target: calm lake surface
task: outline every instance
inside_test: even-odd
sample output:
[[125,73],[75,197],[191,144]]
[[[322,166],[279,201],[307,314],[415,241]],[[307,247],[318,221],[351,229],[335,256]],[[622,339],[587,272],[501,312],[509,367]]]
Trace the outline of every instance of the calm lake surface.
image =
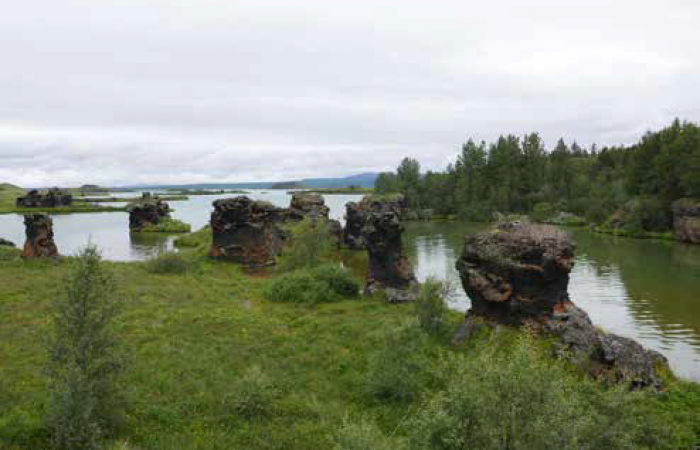
[[[682,377],[700,381],[700,247],[671,242],[627,239],[594,234],[582,229],[570,230],[577,245],[576,260],[569,289],[572,300],[587,311],[594,322],[605,330],[635,339],[644,345],[659,351],[669,359],[675,372]],[[130,234],[128,230],[128,215],[124,213],[96,213],[53,216],[55,239],[61,253],[72,254],[90,240],[101,248],[106,259],[126,261],[146,259],[161,251],[173,249],[174,236]],[[422,281],[431,276],[452,281],[456,287],[452,307],[461,311],[468,309],[469,300],[461,287],[454,263],[461,250],[464,236],[481,230],[484,225],[454,222],[416,222],[408,224],[404,242],[414,263],[417,276]],[[174,217],[191,224],[194,231],[208,223],[213,199],[234,196],[230,195],[193,196],[187,201],[171,202]],[[0,236],[21,245],[25,239],[22,217],[15,215],[0,215]],[[342,221],[346,202],[360,199],[358,195],[329,195],[324,197],[331,210],[331,216]],[[268,191],[252,190],[248,195],[253,198],[267,200],[278,206],[288,206],[290,198],[284,191]],[[128,196],[139,195],[132,193],[119,193]]]

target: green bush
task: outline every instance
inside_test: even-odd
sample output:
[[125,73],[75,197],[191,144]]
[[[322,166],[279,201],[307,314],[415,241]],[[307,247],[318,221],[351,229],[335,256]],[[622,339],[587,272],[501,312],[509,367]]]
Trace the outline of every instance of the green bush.
[[329,264],[310,269],[297,270],[280,276],[270,283],[265,292],[265,297],[271,301],[307,304],[315,304],[339,301],[343,298],[355,296],[359,291],[359,285],[347,268]]
[[193,263],[183,255],[181,253],[173,252],[163,252],[152,258],[146,262],[146,270],[151,273],[158,274],[183,274],[191,271],[193,267]]
[[340,427],[334,435],[334,441],[333,450],[396,450],[396,446],[391,443],[375,425],[365,421],[361,421],[357,423],[353,423],[345,419]]
[[272,378],[258,366],[255,365],[248,368],[233,384],[231,393],[224,398],[224,402],[235,414],[247,420],[254,420],[269,417],[274,412],[275,406],[280,394],[278,389]]
[[105,439],[113,436],[122,418],[122,393],[119,378],[122,372],[123,362],[119,345],[114,328],[119,306],[115,296],[116,285],[112,276],[102,265],[100,254],[94,246],[87,246],[74,260],[72,270],[62,289],[63,294],[57,303],[52,332],[49,339],[48,395],[47,426],[51,430],[55,448],[63,450],[90,450],[100,448]]
[[365,373],[364,387],[368,396],[377,401],[409,401],[418,398],[431,380],[430,361],[427,350],[428,346],[427,337],[415,323],[409,323],[400,327],[389,330],[383,333],[378,350],[369,356],[367,369]]
[[338,264],[325,264],[311,270],[312,275],[318,280],[326,282],[333,291],[339,295],[345,297],[352,297],[358,295],[360,290],[360,285],[349,269]]
[[147,225],[141,228],[139,232],[152,232],[175,233],[190,233],[191,230],[191,226],[179,220],[170,218],[161,219],[157,225]]
[[[532,450],[601,449],[670,448],[674,447],[659,446],[661,442],[677,442],[670,427],[666,427],[652,414],[646,414],[637,406],[640,399],[649,394],[633,393],[620,389],[605,389],[594,382],[574,378],[561,367],[536,351],[528,338],[522,338],[512,351],[486,351],[476,358],[459,357],[452,372],[456,374],[444,392],[437,394],[409,425],[412,450],[494,449]],[[654,430],[657,436],[649,437],[648,430]]]
[[534,205],[531,216],[534,221],[542,223],[547,221],[555,214],[555,210],[552,204],[545,202],[540,202]]
[[319,220],[315,223],[306,219],[291,228],[291,244],[285,249],[279,266],[282,271],[290,271],[317,266],[323,262],[325,256],[329,253],[332,248],[329,226],[324,220]]
[[430,277],[422,284],[420,294],[414,303],[414,310],[420,327],[429,334],[436,336],[443,335],[446,331],[448,308],[447,302],[453,291],[452,287],[449,283]]

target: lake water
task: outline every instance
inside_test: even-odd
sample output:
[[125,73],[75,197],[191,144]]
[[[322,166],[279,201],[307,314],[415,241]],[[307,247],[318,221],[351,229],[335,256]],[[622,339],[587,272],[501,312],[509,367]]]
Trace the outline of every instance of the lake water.
[[[576,260],[569,289],[572,300],[588,312],[594,322],[605,330],[635,339],[646,346],[658,350],[668,358],[675,372],[682,377],[700,381],[700,247],[671,242],[627,239],[594,234],[584,230],[570,230],[577,245]],[[172,249],[173,236],[131,234],[128,230],[128,215],[124,213],[95,213],[54,216],[55,239],[62,254],[71,254],[90,240],[101,248],[105,258],[113,260],[144,260],[160,251]],[[404,242],[414,263],[417,277],[422,281],[431,276],[452,281],[456,288],[451,307],[463,311],[469,307],[469,300],[461,287],[454,263],[461,250],[464,236],[481,230],[484,225],[454,222],[408,222]],[[222,196],[193,196],[187,201],[171,202],[174,217],[191,224],[195,230],[205,225],[212,210],[211,201]],[[0,215],[0,236],[21,245],[24,239],[23,217],[15,215]],[[342,221],[345,203],[359,199],[357,195],[325,195],[332,217]],[[253,198],[267,200],[278,206],[288,206],[290,198],[284,191],[267,191],[253,190],[248,195]]]

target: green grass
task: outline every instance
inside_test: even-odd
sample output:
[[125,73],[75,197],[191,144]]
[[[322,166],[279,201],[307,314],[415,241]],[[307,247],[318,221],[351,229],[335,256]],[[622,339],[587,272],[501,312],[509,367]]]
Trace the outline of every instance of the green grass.
[[[73,198],[73,202],[84,203],[105,203],[109,202],[122,203],[129,203],[139,201],[143,198],[139,197],[82,197],[78,196]],[[187,195],[164,195],[156,197],[160,200],[165,201],[182,201],[190,199]]]
[[[264,295],[271,283],[282,276],[271,270],[248,275],[238,265],[209,260],[198,246],[183,252],[193,268],[181,274],[151,272],[147,264],[105,262],[116,278],[125,307],[118,332],[128,348],[129,362],[124,382],[130,402],[125,426],[116,449],[153,450],[282,449],[286,450],[332,448],[344,423],[367,423],[394,448],[410,431],[409,422],[451,377],[460,377],[445,364],[453,358],[472,358],[484,351],[507,352],[521,333],[507,328],[482,331],[457,350],[451,347],[448,339],[421,337],[421,375],[414,380],[421,388],[408,387],[415,395],[368,396],[368,373],[383,374],[382,361],[410,364],[401,369],[412,371],[416,362],[396,355],[382,359],[383,352],[401,345],[404,341],[387,339],[387,330],[399,329],[414,317],[414,306],[389,304],[374,299],[355,296],[348,300],[311,306],[267,301]],[[70,256],[60,262],[0,260],[0,450],[49,450],[49,437],[43,426],[45,399],[45,336],[49,326],[53,299],[59,294],[60,282],[69,274]],[[668,391],[660,395],[642,394],[641,403],[686,436],[685,444],[700,434],[696,413],[700,407],[700,384],[672,381]],[[455,330],[462,316],[451,311],[445,319],[447,329]],[[206,240],[207,229],[188,235],[201,243]],[[546,340],[538,343],[542,354],[550,355]],[[386,384],[384,379],[371,381],[381,386]]]
[[374,188],[369,188],[357,187],[353,188],[347,187],[342,188],[327,188],[309,189],[304,192],[323,194],[330,195],[355,194],[370,194],[374,192]]
[[176,219],[169,218],[165,218],[160,220],[158,224],[154,225],[148,225],[143,227],[139,232],[154,233],[152,232],[165,233],[191,233],[191,226],[188,224]]
[[26,193],[25,190],[17,186],[7,183],[2,183],[0,186],[0,211],[1,211],[15,207],[16,199]]
[[612,228],[603,226],[593,227],[593,231],[597,233],[613,235],[613,236],[622,237],[644,239],[676,240],[672,231],[662,232],[651,232],[647,231],[634,233],[622,228]]
[[174,245],[179,248],[200,248],[201,251],[206,252],[212,244],[212,233],[211,228],[207,225],[199,230],[180,236],[174,241]]

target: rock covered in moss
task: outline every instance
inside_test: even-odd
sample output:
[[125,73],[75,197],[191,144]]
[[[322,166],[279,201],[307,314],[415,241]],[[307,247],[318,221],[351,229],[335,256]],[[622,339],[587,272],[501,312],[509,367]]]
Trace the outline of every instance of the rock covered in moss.
[[309,219],[313,221],[321,219],[329,219],[330,208],[325,205],[325,201],[322,195],[317,193],[297,192],[292,195],[289,209],[287,213],[287,219],[295,221],[300,221],[304,219]]
[[210,222],[213,240],[209,255],[214,258],[237,262],[249,267],[260,267],[275,264],[277,255],[281,246],[282,233],[277,224],[285,211],[265,201],[255,201],[246,196],[239,196],[234,198],[217,200],[213,202],[214,210],[211,215]]
[[41,194],[38,190],[31,190],[24,196],[18,197],[16,200],[16,206],[24,208],[47,207],[51,207],[70,206],[72,203],[72,195],[58,188],[53,188],[48,190],[45,194]]
[[416,279],[410,262],[403,247],[402,236],[404,229],[397,213],[390,204],[377,200],[372,200],[367,206],[367,217],[362,231],[369,257],[369,263],[367,279],[364,293],[371,294],[378,292],[383,292],[388,302],[402,302],[415,300],[419,292],[419,285]]
[[54,241],[53,224],[51,217],[45,214],[30,214],[24,216],[26,239],[23,249],[22,257],[27,258],[56,258],[59,256],[58,249]]
[[139,232],[148,229],[154,229],[162,220],[170,217],[169,213],[170,209],[168,204],[157,197],[153,196],[149,193],[143,193],[141,199],[127,205],[126,209],[129,214],[129,227],[131,231]]
[[457,337],[465,338],[476,323],[484,320],[489,323],[529,327],[555,337],[557,353],[585,366],[594,377],[628,383],[634,387],[660,389],[663,384],[657,368],[667,365],[666,359],[658,353],[644,348],[633,340],[606,333],[594,326],[587,313],[571,302],[568,293],[569,275],[574,264],[574,246],[567,234],[552,226],[523,223],[500,224],[499,227],[472,236],[466,240],[462,253],[456,264],[464,288],[473,304]]
[[365,195],[362,200],[358,202],[346,202],[345,225],[343,232],[343,242],[346,247],[352,250],[362,250],[366,249],[366,244],[362,231],[365,226],[369,213],[372,209],[372,205],[380,204],[394,212],[397,218],[403,222],[407,213],[405,197],[401,194],[381,195]]

